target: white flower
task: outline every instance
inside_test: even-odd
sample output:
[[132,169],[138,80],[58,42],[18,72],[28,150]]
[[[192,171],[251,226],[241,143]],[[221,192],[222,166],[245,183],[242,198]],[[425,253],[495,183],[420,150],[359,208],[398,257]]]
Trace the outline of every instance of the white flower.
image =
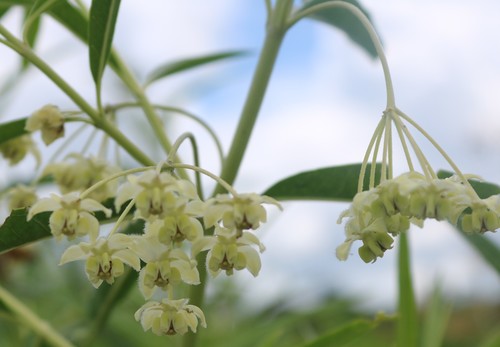
[[157,235],[151,234],[145,234],[147,235],[134,237],[134,241],[130,248],[147,264],[141,270],[139,276],[139,289],[146,299],[150,299],[157,287],[166,291],[173,285],[179,284],[183,282],[189,284],[200,284],[199,274],[196,266],[196,262],[190,258],[183,250],[178,248],[173,249],[159,242]]
[[60,265],[73,261],[86,259],[85,271],[89,280],[96,289],[105,281],[110,284],[114,283],[115,278],[121,276],[124,272],[124,263],[139,271],[140,269],[140,261],[137,255],[129,249],[132,241],[128,235],[120,234],[114,234],[107,238],[99,238],[92,242],[81,242],[80,244],[71,246],[61,255]]
[[91,199],[80,199],[78,195],[74,194],[68,194],[61,197],[54,194],[49,198],[44,198],[35,203],[30,209],[27,218],[29,221],[35,215],[42,212],[53,211],[49,220],[49,225],[52,233],[57,240],[62,239],[63,235],[67,236],[68,240],[78,237],[88,235],[94,240],[97,238],[99,231],[99,223],[92,213],[96,211],[103,211],[107,217],[111,217],[111,211],[96,201]]
[[192,250],[193,255],[205,250],[209,250],[206,261],[208,269],[212,276],[217,276],[220,271],[224,270],[227,275],[232,275],[234,270],[241,270],[245,268],[254,276],[258,276],[261,266],[260,254],[252,247],[256,245],[261,253],[265,250],[264,246],[255,235],[249,232],[238,233],[237,231],[216,226],[214,236],[208,236],[197,240],[193,243]]
[[44,142],[47,146],[57,139],[64,136],[64,117],[59,110],[57,106],[51,105],[46,105],[32,114],[28,119],[26,123],[25,128],[27,131],[32,132],[37,130],[41,130],[43,143]]
[[160,302],[150,301],[145,304],[136,312],[134,316],[137,321],[140,321],[144,331],[150,330],[157,335],[183,335],[189,331],[196,332],[199,323],[202,327],[206,327],[205,317],[201,309],[196,306],[187,304],[189,300],[185,299],[174,300],[164,299]]
[[461,225],[464,232],[471,233],[483,233],[487,231],[494,231],[500,227],[500,195],[493,195],[485,199],[474,201],[470,207],[472,212],[462,215]]
[[222,220],[222,225],[226,228],[235,228],[239,230],[252,229],[257,229],[261,222],[266,222],[267,218],[266,210],[262,205],[263,203],[272,204],[282,209],[278,201],[268,196],[263,196],[253,193],[248,194],[243,194],[233,197],[227,194],[220,194],[213,198],[208,200],[204,217],[204,222],[206,227],[214,226]]
[[150,170],[137,177],[133,175],[127,177],[128,183],[124,184],[118,193],[115,200],[115,205],[117,210],[129,199],[135,198],[136,212],[136,217],[151,221],[157,218],[164,218],[173,210],[177,209],[188,202],[191,199],[197,199],[196,189],[192,183],[186,180],[177,179],[168,173],[158,173],[154,170]]

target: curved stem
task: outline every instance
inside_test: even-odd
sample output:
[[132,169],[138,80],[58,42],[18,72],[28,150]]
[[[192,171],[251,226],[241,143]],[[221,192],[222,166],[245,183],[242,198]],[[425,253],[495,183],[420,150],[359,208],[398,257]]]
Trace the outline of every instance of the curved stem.
[[116,232],[123,221],[127,216],[130,211],[135,204],[135,199],[134,197],[128,204],[115,223],[112,229],[108,235],[108,238]]
[[[169,154],[168,155],[167,162],[170,162],[172,160],[169,158],[175,158],[178,150],[181,145],[186,139],[190,140],[193,152],[193,159],[195,167],[200,167],[198,147],[197,144],[196,139],[192,133],[184,133],[175,141]],[[195,171],[195,176],[197,191],[199,196],[203,201],[203,191],[201,183],[201,179],[200,172]]]
[[[173,112],[191,119],[197,123],[208,132],[210,136],[213,140],[216,146],[219,157],[222,165],[224,161],[224,157],[223,148],[221,143],[218,137],[215,132],[210,126],[209,124],[204,121],[199,117],[192,113],[177,107],[168,106],[153,104],[152,106],[156,109],[168,112]],[[132,107],[141,107],[139,103],[126,102],[115,105],[109,106],[107,107],[113,110],[118,110],[123,108]]]
[[116,65],[115,71],[130,90],[136,97],[139,103],[143,109],[146,117],[152,128],[154,133],[159,141],[165,152],[167,155],[171,148],[171,144],[164,130],[164,125],[159,117],[156,113],[154,108],[147,97],[143,89],[136,80],[130,71],[122,61],[117,53],[113,51],[113,58]]
[[350,11],[354,16],[358,18],[367,31],[378,55],[383,69],[385,79],[387,95],[387,107],[395,107],[395,99],[391,76],[386,57],[379,38],[370,21],[362,11],[357,7],[347,2],[334,0],[312,6],[295,14],[288,22],[288,28],[289,28],[296,24],[299,20],[322,10],[326,9],[341,8]]
[[87,196],[93,191],[113,180],[126,175],[145,171],[150,170],[155,168],[155,166],[150,166],[146,167],[134,168],[132,169],[126,170],[110,176],[96,183],[84,191],[80,194],[80,198],[83,199]]
[[167,167],[187,169],[199,172],[202,174],[211,178],[219,185],[225,190],[229,192],[232,196],[237,197],[239,195],[236,191],[230,184],[220,177],[200,167],[199,167],[192,165],[180,163],[172,163],[170,162],[165,164]]
[[55,347],[74,347],[74,345],[50,326],[47,321],[43,320],[39,317],[31,310],[20,301],[1,286],[0,287],[0,300],[13,313],[20,317],[20,321],[37,333],[41,337],[50,344]]
[[383,133],[384,119],[384,115],[379,122],[373,134],[366,151],[362,163],[358,181],[358,193],[363,191],[364,185],[364,179],[366,172],[366,168],[368,163],[369,157],[375,142],[382,134]]

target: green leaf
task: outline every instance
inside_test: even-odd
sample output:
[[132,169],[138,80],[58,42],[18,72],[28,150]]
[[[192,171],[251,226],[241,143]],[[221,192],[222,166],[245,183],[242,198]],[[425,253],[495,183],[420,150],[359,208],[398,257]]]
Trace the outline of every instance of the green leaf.
[[242,56],[248,53],[244,51],[228,51],[230,52],[225,52],[207,55],[199,57],[186,59],[170,62],[160,66],[151,73],[146,80],[145,87],[158,80],[170,75],[194,68],[214,62],[231,58]]
[[[320,169],[311,171],[303,172],[287,178],[280,181],[265,191],[264,194],[280,200],[319,200],[342,201],[351,201],[357,192],[359,173],[361,169],[361,164],[347,165]],[[368,189],[369,179],[369,174],[371,165],[368,165],[364,181],[364,189]],[[381,165],[377,164],[376,173],[376,184],[379,182]]]
[[49,212],[37,214],[29,222],[26,220],[28,212],[27,209],[18,209],[12,211],[10,215],[0,227],[0,253],[8,250],[17,247],[45,238],[51,235],[50,229],[48,225],[48,221],[50,214]]
[[[325,9],[317,12],[309,17],[312,19],[317,20],[334,26],[345,32],[351,40],[362,48],[373,58],[378,57],[375,48],[367,31],[357,17],[347,10],[340,8],[333,8],[331,9]],[[318,4],[329,2],[333,2],[330,0],[311,0],[306,2],[300,10],[306,9]],[[344,0],[344,1],[352,4],[359,8],[369,19],[370,17],[367,11],[363,9],[359,2],[355,0]]]
[[444,296],[439,286],[436,286],[425,314],[424,318],[422,336],[422,346],[429,347],[439,347],[443,345],[443,339],[452,310],[452,305]]
[[120,4],[120,0],[93,0],[90,10],[89,33],[89,49],[90,67],[94,81],[99,89],[104,69],[108,61],[111,50],[114,32]]
[[24,129],[26,121],[26,117],[21,119],[16,120],[6,123],[0,124],[0,144],[7,141],[22,135],[29,133]]
[[[44,238],[52,236],[51,234],[48,222],[51,212],[46,212],[35,215],[30,221],[27,221],[28,209],[17,209],[12,211],[10,215],[0,227],[0,253],[32,242],[38,241]],[[114,212],[111,218],[106,218],[103,212],[99,211],[95,213],[95,217],[100,221],[109,221],[117,218],[124,210],[126,205],[117,213]],[[109,199],[102,204],[108,208],[113,209],[114,201],[113,199]],[[130,213],[133,213],[134,209],[132,209]]]
[[348,323],[327,333],[312,341],[302,346],[305,347],[332,347],[353,346],[352,343],[353,342],[375,328],[376,324],[372,321],[361,319],[355,320]]
[[0,3],[0,18],[2,18],[8,11],[11,7],[12,6],[8,4],[4,4]]

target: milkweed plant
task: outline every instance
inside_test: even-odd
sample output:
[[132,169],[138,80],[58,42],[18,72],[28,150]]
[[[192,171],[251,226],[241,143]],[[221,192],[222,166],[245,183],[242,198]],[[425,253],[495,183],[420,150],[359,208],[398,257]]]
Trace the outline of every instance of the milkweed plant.
[[[406,234],[412,224],[422,228],[426,219],[446,221],[468,236],[481,238],[481,234],[495,232],[500,226],[500,195],[494,191],[486,194],[477,190],[483,184],[478,177],[464,173],[430,134],[397,106],[388,64],[382,46],[366,12],[357,1],[306,1],[300,8],[291,0],[264,1],[267,11],[266,34],[248,94],[230,147],[225,152],[214,128],[185,109],[151,103],[146,87],[172,74],[216,61],[237,57],[240,52],[226,52],[164,65],[157,69],[145,83],[139,81],[112,45],[120,4],[120,0],[92,0],[88,9],[81,1],[21,0],[0,2],[0,16],[19,7],[25,12],[23,27],[17,32],[10,30],[0,21],[0,42],[21,58],[23,66],[31,66],[43,74],[72,101],[71,108],[48,103],[25,113],[30,116],[2,123],[0,145],[1,159],[13,167],[32,155],[36,160],[33,181],[6,186],[1,196],[8,204],[8,215],[0,228],[0,249],[4,252],[50,236],[66,247],[55,267],[79,261],[89,284],[98,290],[104,285],[121,286],[125,277],[136,276],[136,287],[144,299],[143,304],[130,313],[146,333],[164,336],[183,335],[184,346],[196,346],[200,330],[210,328],[203,303],[207,282],[244,270],[257,278],[262,267],[260,255],[265,249],[258,230],[267,222],[269,210],[282,210],[280,200],[305,198],[309,192],[296,193],[297,186],[315,187],[308,172],[282,180],[264,193],[239,191],[233,186],[252,132],[281,44],[289,29],[305,18],[319,19],[339,27],[381,62],[387,95],[387,103],[359,164],[329,168],[324,172],[323,183],[330,173],[345,173],[356,185],[348,194],[352,204],[337,218],[345,231],[345,242],[332,246],[332,261],[345,261],[350,257],[360,257],[366,264],[377,261],[398,244],[399,285],[397,342],[399,346],[417,346],[419,338],[417,310],[413,293]],[[82,95],[37,53],[35,41],[42,17],[50,17],[88,46],[89,70],[95,84],[95,95]],[[198,143],[189,129],[177,138],[172,138],[163,112],[187,117],[202,126],[215,141],[220,154],[221,170],[216,174],[200,165]],[[76,337],[63,335],[28,308],[15,295],[0,286],[0,300],[11,315],[16,316],[51,346],[71,346],[80,344]],[[159,161],[132,140],[134,129],[121,127],[120,113],[136,108],[148,123],[156,143],[163,153]],[[108,104],[102,92],[104,73],[112,71],[127,90],[129,97],[120,103]],[[414,137],[415,133],[432,144],[453,170],[445,175],[435,169]],[[177,151],[187,145],[193,153],[191,162],[183,160]],[[406,172],[394,173],[394,161],[406,162]],[[208,194],[202,184],[211,179],[215,188]],[[339,200],[327,190],[320,199]],[[56,148],[53,157],[46,159],[46,147]],[[393,146],[400,146],[404,157],[393,155]],[[41,195],[42,187],[54,187],[49,193]],[[351,27],[363,28],[359,34],[351,32]],[[67,127],[68,123],[79,123],[81,128]],[[340,183],[332,178],[329,182],[333,188]],[[88,136],[82,129],[93,129]]]

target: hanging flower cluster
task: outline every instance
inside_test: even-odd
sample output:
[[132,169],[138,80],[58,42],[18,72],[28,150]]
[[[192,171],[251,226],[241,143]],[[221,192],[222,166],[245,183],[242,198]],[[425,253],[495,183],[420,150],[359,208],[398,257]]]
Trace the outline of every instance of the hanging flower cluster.
[[[259,253],[265,249],[253,231],[268,219],[263,204],[273,204],[281,208],[278,202],[268,197],[252,194],[223,194],[204,201],[199,198],[196,188],[190,181],[178,178],[172,172],[161,172],[158,168],[145,171],[139,175],[128,175],[127,180],[115,193],[115,210],[119,211],[126,206],[113,230],[106,236],[100,235],[98,218],[93,214],[99,211],[109,218],[112,211],[91,197],[93,192],[105,186],[120,175],[109,176],[79,195],[73,192],[60,196],[55,195],[37,202],[30,209],[28,219],[41,212],[51,211],[50,230],[58,240],[65,236],[70,240],[82,236],[89,236],[89,241],[70,246],[62,255],[60,264],[81,260],[85,260],[85,272],[92,285],[97,288],[104,282],[111,284],[125,273],[125,265],[139,272],[138,287],[147,302],[134,315],[145,330],[149,330],[158,335],[184,334],[189,330],[196,332],[198,325],[206,326],[205,318],[201,308],[188,304],[189,298],[175,298],[177,290],[182,285],[200,285],[200,276],[195,257],[202,252],[208,250],[206,262],[208,271],[215,276],[223,269],[229,276],[236,270],[248,269],[254,276],[258,275],[261,265]],[[79,172],[90,173],[84,170],[85,165],[95,165],[95,162],[76,156],[77,163],[81,166],[81,170],[73,170],[63,164],[55,165],[49,168],[62,190],[86,185],[69,183],[75,181]],[[118,232],[119,224],[130,212],[135,206],[134,218],[145,220],[144,234],[129,235]],[[162,296],[160,301],[150,299]]]
[[[345,226],[346,239],[336,250],[337,259],[346,260],[354,241],[359,240],[363,243],[358,250],[360,258],[366,262],[374,262],[393,246],[394,237],[408,230],[411,223],[422,226],[425,219],[445,220],[469,233],[482,233],[500,228],[500,194],[483,199],[479,198],[467,179],[431,137],[412,120],[398,109],[387,109],[370,143],[361,172],[358,190],[349,209],[343,212],[338,219],[338,224],[347,219]],[[445,179],[439,179],[431,168],[427,160],[406,127],[402,123],[402,119],[406,120],[430,140],[456,170],[457,174]],[[392,159],[391,127],[394,123],[401,140],[410,171],[392,179],[392,162],[386,162]],[[381,184],[375,185],[375,171],[370,172],[370,188],[362,192],[364,174],[370,152],[374,149],[372,163],[376,162],[378,148],[384,137],[384,151],[381,169]],[[406,144],[406,140],[410,143],[424,172],[420,173],[415,170]]]

